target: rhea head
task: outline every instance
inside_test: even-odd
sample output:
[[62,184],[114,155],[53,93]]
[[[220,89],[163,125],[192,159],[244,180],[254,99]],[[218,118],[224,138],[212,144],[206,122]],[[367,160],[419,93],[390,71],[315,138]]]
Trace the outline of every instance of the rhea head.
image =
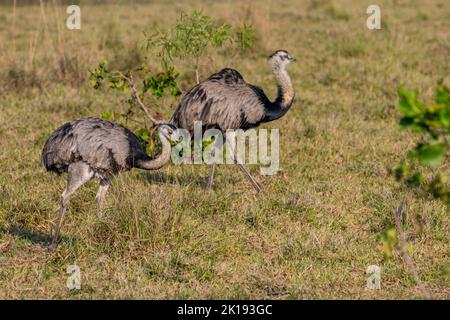
[[283,50],[278,50],[271,54],[268,58],[268,62],[272,69],[283,69],[290,63],[296,61],[296,59],[290,55],[287,51]]
[[[162,136],[167,139],[167,140],[172,141],[172,136],[173,132],[177,129],[173,124],[167,123],[163,123],[159,125],[158,124],[157,131],[158,129],[158,134]],[[174,142],[176,142],[175,140]]]

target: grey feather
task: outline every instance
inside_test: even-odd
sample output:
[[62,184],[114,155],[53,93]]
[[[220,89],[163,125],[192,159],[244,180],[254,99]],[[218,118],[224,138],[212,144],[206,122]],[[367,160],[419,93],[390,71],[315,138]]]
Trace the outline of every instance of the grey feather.
[[138,160],[151,160],[143,149],[138,138],[129,130],[116,123],[97,118],[87,118],[73,121],[65,124],[56,130],[47,141],[42,152],[42,160],[47,170],[59,173],[65,172],[70,164],[78,161],[82,161],[89,165],[98,175],[114,175],[121,171],[131,169]]
[[162,153],[153,160],[145,152],[137,136],[126,128],[116,123],[97,118],[87,118],[72,121],[56,129],[45,143],[42,154],[42,160],[46,170],[58,173],[68,172],[67,186],[62,194],[59,218],[56,227],[52,246],[56,247],[63,218],[70,199],[74,192],[85,183],[94,178],[100,179],[100,186],[97,193],[98,216],[102,216],[102,210],[106,192],[113,177],[122,171],[129,170],[134,167],[149,170],[159,169],[170,161],[171,147],[169,141],[169,136],[174,129],[172,125],[163,124],[158,127],[158,134],[162,144]]
[[[223,69],[195,86],[183,97],[173,115],[171,121],[177,127],[186,129],[193,135],[195,122],[201,121],[202,130],[213,128],[218,129],[223,132],[229,129],[241,129],[245,130],[256,127],[262,123],[271,121],[281,118],[290,108],[294,99],[294,89],[290,78],[286,70],[286,66],[295,59],[284,50],[278,50],[271,55],[268,60],[277,83],[278,91],[276,100],[271,102],[262,89],[246,82],[238,71],[230,68]],[[258,193],[261,189],[244,165],[237,163]],[[214,164],[212,162],[207,188],[211,189],[214,173]]]
[[270,101],[261,88],[247,83],[238,71],[230,68],[225,68],[194,87],[183,97],[173,115],[172,122],[178,127],[188,129],[192,134],[195,121],[201,121],[204,129],[215,128],[224,131],[228,129],[247,129],[258,126],[260,123],[272,121],[279,118],[287,112],[291,106],[294,98],[293,87],[285,68],[289,61],[284,61],[288,55],[286,51],[281,50],[276,52],[270,57],[273,71],[278,85],[278,96],[274,103]]

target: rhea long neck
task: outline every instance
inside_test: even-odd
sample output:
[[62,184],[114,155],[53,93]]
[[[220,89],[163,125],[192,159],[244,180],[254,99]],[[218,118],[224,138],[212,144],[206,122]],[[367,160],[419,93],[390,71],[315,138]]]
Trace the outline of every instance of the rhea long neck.
[[270,121],[275,120],[279,118],[285,114],[290,108],[293,102],[295,96],[294,91],[293,85],[290,77],[286,70],[285,66],[280,66],[276,65],[271,68],[277,84],[278,91],[276,100],[273,102],[271,104],[267,110],[266,115],[264,121]]
[[137,163],[137,167],[142,169],[149,170],[156,170],[161,168],[170,161],[171,155],[171,147],[170,143],[167,139],[166,137],[159,133],[159,137],[162,145],[162,151],[160,155],[154,159],[146,160],[138,160]]

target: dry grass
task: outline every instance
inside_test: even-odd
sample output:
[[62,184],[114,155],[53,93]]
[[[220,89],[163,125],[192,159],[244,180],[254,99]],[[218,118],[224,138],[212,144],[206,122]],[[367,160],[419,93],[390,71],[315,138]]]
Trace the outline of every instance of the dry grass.
[[[65,17],[65,8],[53,4],[17,7],[15,20],[10,6],[2,6],[0,13],[0,180],[0,298],[273,298],[277,299],[346,298],[419,298],[420,294],[397,252],[391,260],[384,260],[379,236],[392,221],[392,212],[406,196],[409,204],[404,228],[411,246],[413,258],[422,281],[434,298],[449,299],[449,217],[445,207],[430,199],[417,198],[399,185],[388,174],[386,168],[396,164],[413,142],[412,136],[397,129],[398,116],[393,106],[396,102],[396,89],[400,83],[417,88],[429,99],[436,80],[450,75],[450,9],[446,0],[420,1],[380,1],[384,29],[372,32],[365,27],[365,7],[357,1],[268,1],[256,2],[210,1],[176,4],[164,3],[95,6],[82,4],[82,31],[68,31],[56,16]],[[63,229],[64,238],[57,252],[47,253],[46,242],[65,180],[45,173],[39,160],[44,141],[56,127],[67,121],[84,116],[100,115],[103,110],[119,110],[123,96],[89,89],[86,69],[105,57],[121,68],[132,66],[142,59],[137,48],[143,30],[150,31],[157,25],[167,25],[176,18],[179,9],[203,8],[206,14],[234,23],[250,19],[256,27],[260,41],[254,53],[231,60],[226,54],[214,53],[202,66],[203,75],[226,65],[239,69],[248,81],[261,85],[272,97],[276,87],[263,59],[272,50],[282,48],[297,56],[299,62],[290,67],[298,98],[291,111],[282,119],[263,127],[281,129],[281,172],[276,176],[256,176],[267,192],[257,197],[241,174],[230,166],[219,165],[215,193],[204,192],[208,168],[204,166],[168,166],[157,172],[135,171],[121,175],[114,183],[108,196],[106,221],[98,222],[95,212],[96,183],[90,183],[79,191],[73,199]],[[66,266],[75,263],[82,269],[82,290],[70,292],[66,287]],[[365,290],[367,265],[378,264],[382,271],[382,290]],[[181,66],[184,90],[192,85],[195,79]],[[414,215],[420,215],[424,222],[422,232],[414,228]],[[159,109],[167,117],[172,113],[174,100]]]

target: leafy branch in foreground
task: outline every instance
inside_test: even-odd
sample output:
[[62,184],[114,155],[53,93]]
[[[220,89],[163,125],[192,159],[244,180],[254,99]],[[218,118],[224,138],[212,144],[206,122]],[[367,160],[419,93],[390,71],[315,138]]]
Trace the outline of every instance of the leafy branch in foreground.
[[[149,92],[154,99],[158,99],[165,95],[179,96],[180,92],[176,82],[178,75],[172,67],[162,72],[154,75],[144,66],[136,70],[136,73],[141,75],[141,90],[138,89],[134,78],[131,71],[124,73],[120,71],[112,71],[108,69],[108,65],[106,61],[102,61],[97,67],[90,70],[90,82],[94,89],[100,89],[106,85],[112,89],[119,90],[125,93],[131,91],[131,96],[126,100],[128,107],[126,111],[122,113],[111,113],[106,111],[102,113],[102,117],[108,120],[114,120],[120,123],[127,122],[131,119],[139,123],[138,110],[141,110],[154,126],[164,122],[165,121],[155,119],[144,104],[144,97]],[[153,146],[152,134],[146,125],[142,128],[138,129],[137,134],[144,146],[150,152],[149,148]]]
[[441,200],[446,204],[450,204],[450,187],[448,181],[449,176],[448,167],[448,158],[450,127],[450,104],[449,91],[441,79],[437,84],[434,103],[428,106],[423,102],[419,100],[417,91],[409,91],[405,87],[401,86],[398,91],[400,100],[396,107],[403,115],[400,121],[400,127],[411,129],[420,135],[420,138],[413,149],[409,151],[407,159],[401,162],[394,171],[397,180],[405,182],[408,186],[432,195]]
[[[177,81],[179,75],[175,70],[174,59],[182,59],[188,61],[193,66],[198,84],[199,80],[199,61],[206,53],[209,48],[218,48],[229,42],[237,42],[240,51],[245,51],[252,47],[254,40],[255,33],[251,24],[244,24],[233,33],[230,26],[225,23],[220,23],[205,15],[199,10],[189,14],[182,12],[174,26],[163,31],[159,30],[151,36],[145,38],[147,59],[156,53],[161,65],[162,72],[156,73],[145,65],[133,71],[113,71],[109,69],[106,61],[102,61],[97,67],[90,70],[90,82],[94,89],[108,88],[125,92],[131,91],[131,96],[126,100],[127,104],[126,111],[119,113],[106,111],[102,113],[103,118],[125,124],[129,121],[140,122],[139,110],[155,125],[159,123],[157,119],[152,116],[145,106],[144,98],[153,99],[152,103],[156,105],[158,100],[164,96],[179,96],[180,92]],[[137,134],[145,146],[152,145],[151,133],[146,126],[137,130]]]

